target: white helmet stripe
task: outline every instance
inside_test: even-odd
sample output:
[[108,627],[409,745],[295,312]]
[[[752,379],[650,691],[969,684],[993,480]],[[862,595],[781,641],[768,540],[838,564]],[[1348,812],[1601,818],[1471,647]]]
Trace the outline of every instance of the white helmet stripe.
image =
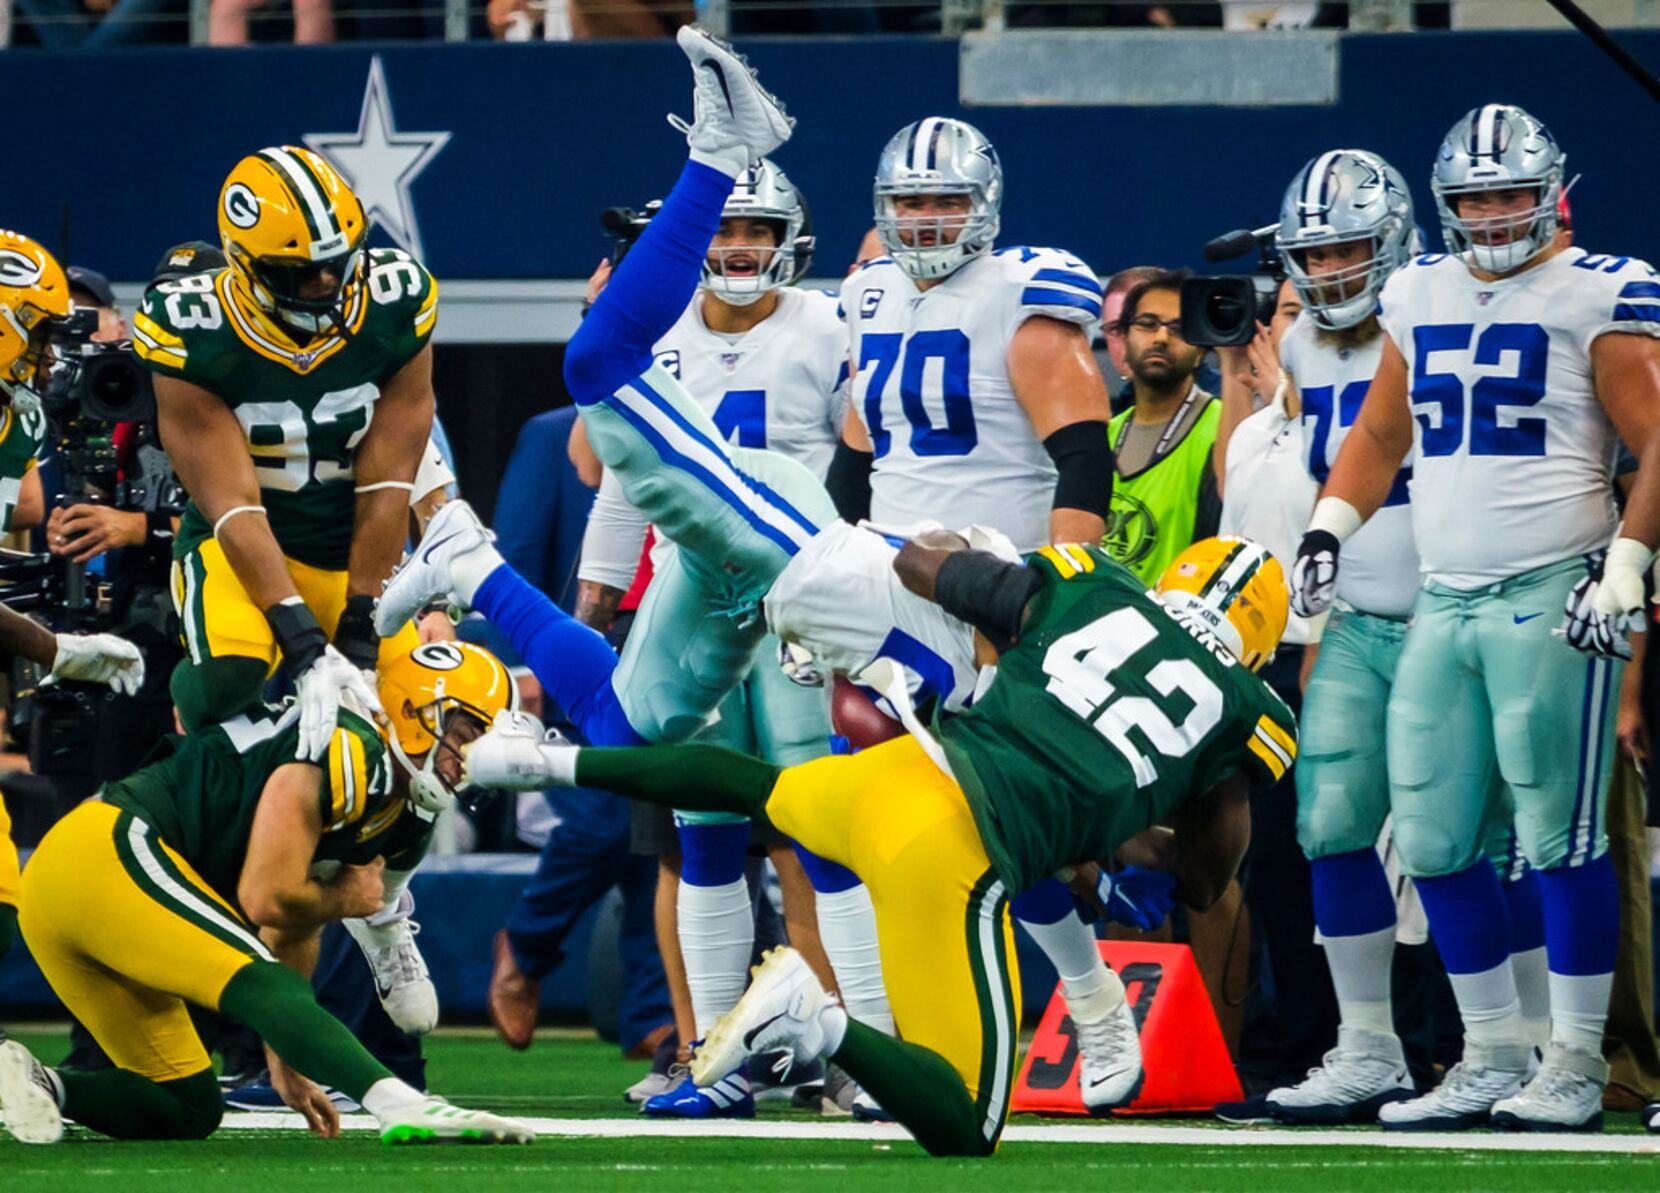
[[930,168],[928,160],[929,150],[934,140],[937,129],[941,122],[941,118],[931,116],[918,123],[915,135],[912,140],[910,158],[910,169],[920,172]]
[[1234,553],[1221,574],[1214,579],[1209,587],[1224,593],[1224,602],[1217,607],[1224,607],[1236,593],[1240,585],[1265,562],[1268,552],[1257,543],[1247,540],[1237,540],[1242,548]]
[[314,225],[318,230],[318,240],[330,239],[338,229],[328,202],[307,171],[283,147],[270,147],[261,151],[260,156],[279,168],[289,180],[295,192],[306,205]]
[[1501,108],[1499,104],[1488,104],[1483,107],[1477,125],[1476,148],[1473,156],[1489,156],[1494,154],[1497,131],[1497,123],[1499,119]]
[[1322,155],[1310,168],[1303,197],[1303,217],[1306,224],[1312,221],[1316,212],[1323,212],[1326,205],[1326,190],[1332,166],[1341,154],[1342,150],[1332,150]]

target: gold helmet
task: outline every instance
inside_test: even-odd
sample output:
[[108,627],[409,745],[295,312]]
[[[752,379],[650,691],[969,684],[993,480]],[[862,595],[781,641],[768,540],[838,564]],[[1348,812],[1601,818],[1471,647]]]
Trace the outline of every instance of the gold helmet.
[[346,308],[363,279],[363,247],[370,227],[361,202],[335,168],[313,150],[291,146],[268,147],[239,161],[223,184],[218,209],[218,225],[236,296],[289,329],[311,337],[344,326]]
[[23,414],[38,410],[44,390],[47,343],[52,333],[71,313],[70,288],[63,268],[45,248],[33,240],[15,232],[0,230],[0,394]]
[[1260,670],[1273,656],[1287,623],[1290,599],[1282,567],[1267,549],[1244,537],[1224,536],[1204,539],[1188,547],[1167,566],[1155,589],[1163,602],[1174,610],[1192,613],[1226,645],[1252,671]]
[[439,812],[467,793],[468,786],[464,780],[452,786],[437,771],[437,761],[442,750],[455,748],[444,743],[451,717],[458,713],[477,719],[479,733],[488,729],[499,711],[519,709],[517,684],[504,664],[487,650],[467,642],[434,642],[421,645],[378,669],[378,694],[384,709],[383,733],[393,753],[409,778],[411,799],[422,810]]

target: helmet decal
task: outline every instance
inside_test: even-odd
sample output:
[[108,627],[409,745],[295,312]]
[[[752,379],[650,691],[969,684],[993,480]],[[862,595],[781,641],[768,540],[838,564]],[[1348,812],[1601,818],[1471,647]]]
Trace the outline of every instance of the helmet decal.
[[225,188],[223,203],[226,217],[236,228],[249,229],[256,225],[260,217],[260,203],[249,187],[240,183],[234,183]]
[[40,262],[21,252],[14,249],[0,249],[0,286],[23,288],[34,285],[42,276],[44,269]]
[[448,671],[460,668],[466,660],[466,656],[450,642],[440,641],[420,645],[412,651],[412,658],[417,662],[433,670]]

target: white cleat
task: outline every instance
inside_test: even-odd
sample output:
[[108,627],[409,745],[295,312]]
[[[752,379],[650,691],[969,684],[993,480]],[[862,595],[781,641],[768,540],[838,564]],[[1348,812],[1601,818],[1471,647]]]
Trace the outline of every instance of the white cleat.
[[8,1040],[0,1043],[0,1115],[3,1115],[6,1129],[18,1142],[26,1144],[50,1144],[58,1142],[63,1134],[63,1119],[51,1081],[45,1069],[21,1043]]
[[388,1016],[401,1031],[418,1036],[428,1034],[438,1025],[440,1000],[415,940],[420,925],[407,917],[377,926],[362,918],[345,919],[343,923],[367,960],[375,981],[377,995]]
[[1117,1007],[1100,1020],[1088,1024],[1073,1020],[1081,1060],[1079,1082],[1082,1101],[1091,1114],[1103,1114],[1131,1103],[1140,1093],[1144,1079],[1143,1061],[1133,1009],[1126,1000],[1120,1000]]
[[1520,1092],[1497,1103],[1491,1112],[1494,1129],[1510,1131],[1573,1131],[1596,1132],[1603,1128],[1602,1095],[1608,1079],[1609,1067],[1601,1057],[1551,1043],[1546,1049],[1539,1070]]
[[540,722],[530,714],[503,710],[498,712],[489,730],[463,748],[464,779],[469,783],[484,788],[535,791],[552,786],[569,786],[574,784],[575,761],[579,748],[558,735],[544,730]]
[[1660,1134],[1660,1101],[1646,1105],[1640,1115],[1640,1119],[1647,1130],[1652,1133]]
[[696,1052],[691,1067],[693,1082],[702,1087],[741,1067],[757,1052],[790,1051],[796,1061],[805,1063],[822,1055],[826,1034],[819,1018],[824,1010],[837,1004],[825,990],[798,951],[782,946],[765,953],[762,964],[755,969],[750,987],[732,1010],[718,1021]]
[[1485,1048],[1466,1042],[1464,1059],[1450,1069],[1437,1087],[1421,1097],[1387,1103],[1379,1109],[1378,1120],[1385,1130],[1442,1131],[1469,1129],[1488,1125],[1494,1105],[1518,1093],[1526,1080],[1531,1051],[1525,1044]]
[[785,112],[782,103],[761,86],[753,69],[730,45],[694,25],[681,26],[676,39],[694,69],[694,122],[686,130],[689,146],[700,153],[716,154],[737,147],[746,148],[752,161],[765,156],[791,137],[794,121]]
[[[390,636],[408,622],[422,607],[435,598],[446,598],[462,606],[469,606],[477,586],[502,561],[493,544],[493,536],[466,501],[458,499],[445,503],[430,521],[422,539],[386,583],[375,609],[375,627],[384,636]],[[458,579],[458,562],[466,576]]]
[[1347,1124],[1376,1122],[1382,1105],[1412,1099],[1415,1089],[1397,1036],[1340,1027],[1337,1046],[1326,1054],[1319,1067],[1311,1069],[1303,1082],[1269,1092],[1265,1103],[1279,1121],[1296,1124]]
[[525,1123],[485,1112],[461,1109],[435,1097],[429,1097],[379,1119],[382,1143],[398,1145],[452,1142],[479,1144],[530,1144],[536,1139],[535,1131]]

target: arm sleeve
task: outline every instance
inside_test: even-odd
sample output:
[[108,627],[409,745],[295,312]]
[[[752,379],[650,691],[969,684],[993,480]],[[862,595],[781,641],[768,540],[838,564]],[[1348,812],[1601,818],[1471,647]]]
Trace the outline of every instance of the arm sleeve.
[[839,516],[844,520],[855,525],[869,518],[871,505],[871,477],[874,461],[874,452],[858,451],[839,439],[826,478],[825,485]]
[[969,550],[952,553],[940,567],[935,579],[935,600],[945,611],[979,629],[1001,652],[1017,641],[1026,606],[1042,585],[1042,578],[1037,572],[1021,564],[1007,562],[987,552]]
[[614,472],[608,469],[604,474],[593,506],[589,513],[578,576],[581,581],[597,583],[627,592],[632,583],[640,560],[647,529],[647,521],[628,501]]

